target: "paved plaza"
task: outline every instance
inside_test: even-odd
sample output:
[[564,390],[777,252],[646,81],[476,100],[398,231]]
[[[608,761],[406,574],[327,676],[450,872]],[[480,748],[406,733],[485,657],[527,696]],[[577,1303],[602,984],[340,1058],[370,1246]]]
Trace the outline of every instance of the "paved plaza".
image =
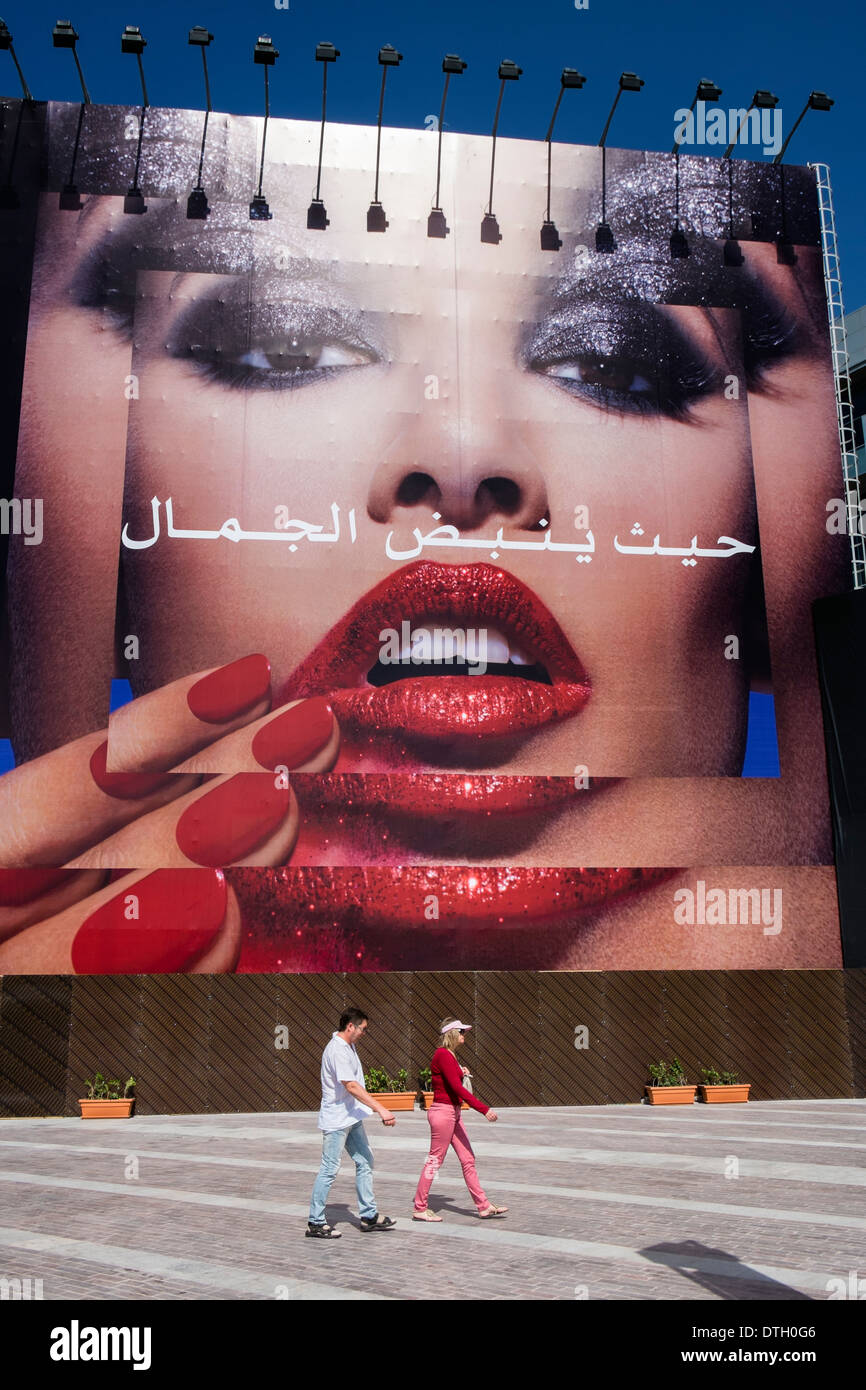
[[679,1107],[617,1106],[500,1109],[496,1125],[472,1111],[466,1120],[489,1199],[510,1209],[504,1220],[478,1220],[452,1150],[432,1189],[430,1206],[445,1218],[439,1225],[411,1221],[412,1199],[430,1133],[424,1113],[400,1114],[390,1131],[374,1117],[365,1122],[376,1158],[375,1186],[380,1211],[399,1219],[395,1231],[365,1234],[359,1231],[351,1160],[344,1158],[327,1213],[344,1233],[338,1242],[304,1239],[311,1186],[321,1153],[315,1114],[162,1115],[110,1121],[53,1118],[0,1120],[0,1277],[40,1280],[43,1299],[450,1299],[585,1299],[828,1300],[831,1291],[866,1277],[866,1100],[832,1100]]

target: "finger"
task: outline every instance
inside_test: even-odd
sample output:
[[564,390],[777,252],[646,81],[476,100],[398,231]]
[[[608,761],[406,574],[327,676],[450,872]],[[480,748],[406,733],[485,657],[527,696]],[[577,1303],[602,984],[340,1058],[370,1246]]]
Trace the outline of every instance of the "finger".
[[119,708],[110,716],[108,770],[112,772],[128,771],[149,772],[170,769],[213,740],[247,724],[265,714],[270,706],[270,665],[265,655],[253,654],[219,667],[180,678]]
[[265,769],[269,771],[292,771],[318,773],[330,771],[336,763],[340,744],[339,726],[326,699],[318,697],[291,703],[233,733],[221,738],[179,764],[173,771],[187,773],[232,773]]
[[261,771],[213,778],[202,787],[132,823],[100,843],[87,849],[74,862],[74,867],[106,869],[135,863],[139,867],[180,867],[195,865],[211,867],[273,865],[285,863],[294,848],[300,824],[298,805],[286,778]]
[[85,849],[133,819],[190,791],[199,781],[198,777],[174,774],[107,773],[105,766],[107,744],[104,731],[84,736],[40,757],[10,770],[0,778],[0,867],[33,867],[66,865]]
[[102,886],[105,873],[70,869],[0,869],[0,942],[24,927],[51,916],[92,893]]
[[0,974],[55,974],[220,973],[234,969],[240,952],[241,916],[237,899],[220,871],[207,869],[134,871],[131,875],[46,920],[23,930],[0,945]]

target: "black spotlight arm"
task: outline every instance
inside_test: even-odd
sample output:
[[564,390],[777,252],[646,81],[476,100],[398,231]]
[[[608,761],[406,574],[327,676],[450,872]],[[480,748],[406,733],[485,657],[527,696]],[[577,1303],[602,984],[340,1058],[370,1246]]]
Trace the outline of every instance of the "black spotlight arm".
[[604,149],[607,136],[616,107],[623,91],[640,91],[645,82],[635,74],[630,72],[624,72],[620,75],[617,93],[598,144]]
[[75,138],[73,148],[69,174],[67,182],[69,187],[74,186],[76,165],[86,105],[90,102],[82,102],[79,111]]
[[773,160],[773,164],[780,164],[782,160],[792,137],[809,109],[822,110],[829,110],[835,102],[823,92],[813,91],[810,95],[805,106],[792,127],[779,152]]
[[149,103],[142,60],[142,53],[147,44],[138,26],[126,25],[121,38],[121,49],[123,53],[132,53],[136,56],[142,90],[143,102],[143,108],[149,107]]
[[[717,101],[722,95],[722,89],[708,79],[700,79],[688,113],[693,113],[699,100],[708,101]],[[679,152],[681,141],[675,141],[670,153],[675,154]]]
[[488,206],[487,210],[488,214],[492,214],[492,209],[496,144],[498,123],[506,80],[501,78],[492,132],[492,143]]
[[739,134],[753,109],[774,109],[778,103],[778,98],[767,90],[761,89],[754,94],[749,106],[738,124],[735,135],[725,151],[722,157],[729,159],[733,150],[739,139]]
[[375,176],[373,202],[379,203],[379,183],[381,139],[386,81],[388,68],[392,66],[399,66],[403,56],[390,44],[379,49],[378,61],[382,68],[382,77],[380,91],[377,121],[377,134]]
[[206,101],[206,105],[197,176],[195,190],[202,190],[202,177],[209,118],[212,108],[206,52],[214,37],[203,26],[197,26],[189,31],[188,41],[190,45],[200,47],[203,67]]
[[445,75],[442,97],[438,121],[436,184],[434,209],[439,210],[440,206],[441,164],[442,140],[446,102],[451,74],[459,74],[466,70],[467,63],[454,54],[446,54],[442,64],[442,70]]
[[22,89],[24,99],[29,102],[33,102],[33,97],[25,78],[18,59],[14,49],[13,37],[4,21],[0,19],[0,49],[5,49],[9,51],[15,66]]
[[78,57],[76,48],[73,47],[73,56],[81,85],[84,105],[91,105],[91,99],[85,81],[80,62]]
[[326,119],[327,81],[327,63],[323,63],[322,111],[317,168],[317,176],[315,197],[318,201],[320,197],[321,176],[323,157],[323,148]]
[[585,82],[585,78],[574,69],[564,68],[561,75],[561,85],[545,137],[547,144],[547,186],[546,221],[550,223],[551,217],[550,209],[551,197],[552,167],[552,142],[555,123],[565,90],[572,88],[581,88]]
[[258,196],[262,195],[264,161],[265,161],[265,150],[269,117],[269,70],[267,66],[264,69],[264,87],[265,109],[263,129],[263,135],[258,184],[257,190]]
[[506,80],[518,80],[523,70],[510,60],[504,60],[499,64],[498,74],[500,81],[499,89],[492,131],[492,143],[488,206],[487,215],[492,217],[492,209],[496,145],[498,125]]
[[323,155],[323,149],[326,118],[327,88],[327,75],[329,63],[337,60],[341,53],[332,43],[322,42],[317,45],[315,54],[316,60],[322,62],[323,68],[322,109],[315,198],[316,202],[320,200],[320,191]]

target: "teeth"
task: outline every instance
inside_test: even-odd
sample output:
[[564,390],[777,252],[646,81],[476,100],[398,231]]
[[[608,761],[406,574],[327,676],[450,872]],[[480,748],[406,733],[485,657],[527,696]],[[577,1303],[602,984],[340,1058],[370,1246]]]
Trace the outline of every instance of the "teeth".
[[[486,645],[486,661],[491,664],[506,664],[509,659],[509,643],[503,636],[496,632],[488,631]],[[479,641],[476,648],[476,653],[483,653],[484,649]]]
[[[512,646],[508,638],[496,628],[475,627],[462,630],[465,635],[465,659],[475,663],[483,657],[488,664],[512,664],[520,666],[533,665],[533,660],[522,649]],[[423,640],[420,634],[425,632],[427,649],[441,654],[441,659],[445,661],[460,655],[461,640],[452,636],[443,636],[444,632],[457,630],[457,625],[443,625],[438,632],[428,624],[425,628],[413,628],[410,640],[401,644],[400,657],[402,662],[409,662],[413,652],[413,638],[415,643],[414,650],[419,651]]]

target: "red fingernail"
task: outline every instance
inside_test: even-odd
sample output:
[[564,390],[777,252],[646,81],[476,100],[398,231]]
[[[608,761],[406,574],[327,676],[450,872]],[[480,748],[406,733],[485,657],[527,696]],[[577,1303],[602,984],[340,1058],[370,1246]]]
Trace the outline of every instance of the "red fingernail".
[[289,768],[300,766],[326,745],[333,732],[333,714],[326,698],[317,697],[303,701],[284,712],[259,729],[252,740],[252,753],[258,763],[269,771],[280,765]]
[[272,835],[284,820],[290,805],[290,793],[287,787],[278,787],[273,777],[264,773],[239,773],[200,797],[183,812],[176,826],[176,841],[182,852],[195,863],[216,867],[230,864],[242,858]]
[[133,772],[116,773],[108,772],[106,766],[107,760],[108,742],[104,741],[93,753],[90,760],[90,770],[94,781],[101,790],[108,795],[120,799],[136,799],[145,797],[170,784],[176,775],[171,773],[157,774]]
[[187,695],[188,706],[194,715],[204,722],[217,724],[226,722],[242,714],[267,696],[270,689],[270,663],[264,655],[254,654],[230,663],[202,678],[191,687]]
[[156,871],[117,894],[88,917],[76,933],[71,950],[72,965],[77,974],[167,973],[181,971],[200,957],[219,931],[226,914],[227,891],[223,873],[200,869],[165,869]]
[[0,906],[7,907],[19,906],[31,902],[37,897],[63,884],[70,878],[80,871],[73,869],[23,868],[21,869],[0,869]]

